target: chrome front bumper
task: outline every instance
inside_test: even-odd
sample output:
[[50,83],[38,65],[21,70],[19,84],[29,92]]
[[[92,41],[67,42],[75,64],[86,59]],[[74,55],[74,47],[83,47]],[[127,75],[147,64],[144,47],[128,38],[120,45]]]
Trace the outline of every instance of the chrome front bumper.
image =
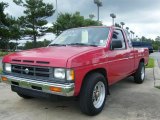
[[[42,89],[37,91],[40,91],[46,93],[57,95],[64,96],[74,96],[74,83],[60,84],[52,83],[37,81],[30,79],[23,78],[11,76],[9,75],[1,75],[1,77],[5,77],[8,79],[5,81],[2,80],[2,82],[10,84],[15,86],[15,85],[22,88],[25,88],[33,90],[37,90],[38,89],[34,89],[33,86],[40,88]],[[61,92],[57,92],[53,91],[50,90],[50,87],[56,87],[61,89]]]

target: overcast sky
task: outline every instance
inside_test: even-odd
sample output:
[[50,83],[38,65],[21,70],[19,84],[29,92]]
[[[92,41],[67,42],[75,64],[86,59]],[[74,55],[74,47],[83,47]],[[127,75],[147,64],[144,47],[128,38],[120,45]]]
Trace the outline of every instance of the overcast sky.
[[[145,36],[151,38],[155,38],[160,35],[160,31],[157,29],[160,28],[160,0],[102,0],[103,4],[103,5],[100,9],[100,20],[104,23],[102,24],[108,25],[108,26],[112,24],[112,21],[110,17],[110,13],[115,13],[117,17],[115,21],[118,23],[123,22],[121,21],[125,22],[126,26],[130,28],[130,30],[134,31],[136,35],[140,36],[138,37]],[[97,8],[93,1],[94,0],[57,0],[58,2],[58,12],[69,12],[73,13],[76,11],[80,11],[81,15],[85,16],[87,18],[90,14],[94,14],[96,17],[93,19],[97,20]],[[12,2],[12,0],[0,0],[1,1],[8,2],[10,7],[6,8],[5,12],[16,17],[23,15],[23,8],[19,7]],[[49,3],[53,3],[54,7],[55,8],[56,8],[55,4],[55,0],[44,0],[44,1]],[[53,16],[48,19],[51,24],[55,19],[56,14],[53,15]]]

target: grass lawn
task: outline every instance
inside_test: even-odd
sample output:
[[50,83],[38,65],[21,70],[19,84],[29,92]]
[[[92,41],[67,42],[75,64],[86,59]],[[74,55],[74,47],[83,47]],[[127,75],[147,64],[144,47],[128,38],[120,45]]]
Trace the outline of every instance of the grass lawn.
[[156,88],[160,89],[160,86],[156,86]]
[[0,57],[4,56],[12,52],[1,52],[0,50]]
[[148,68],[153,68],[154,66],[154,59],[153,58],[149,58],[149,61],[147,66],[145,67]]
[[0,75],[2,73],[2,69],[0,67]]

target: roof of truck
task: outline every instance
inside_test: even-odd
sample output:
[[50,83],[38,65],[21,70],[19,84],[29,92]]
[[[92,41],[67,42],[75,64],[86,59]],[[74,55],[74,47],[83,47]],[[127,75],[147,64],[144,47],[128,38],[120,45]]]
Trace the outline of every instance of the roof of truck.
[[121,29],[123,29],[118,27],[112,26],[84,26],[86,27],[81,27],[73,28],[69,28],[71,29],[84,28],[91,28],[89,27],[96,28],[110,28]]

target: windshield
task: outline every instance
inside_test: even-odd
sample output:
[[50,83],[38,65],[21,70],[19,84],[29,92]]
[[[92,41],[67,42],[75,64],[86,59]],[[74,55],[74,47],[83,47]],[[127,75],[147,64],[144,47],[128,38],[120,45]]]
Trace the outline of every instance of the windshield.
[[81,46],[85,45],[98,46],[104,46],[106,45],[107,37],[108,39],[109,28],[105,27],[100,27],[102,28],[98,27],[97,28],[95,27],[91,27],[89,28],[80,28],[70,29],[65,31],[53,41],[50,45],[50,46],[59,45],[83,45]]

